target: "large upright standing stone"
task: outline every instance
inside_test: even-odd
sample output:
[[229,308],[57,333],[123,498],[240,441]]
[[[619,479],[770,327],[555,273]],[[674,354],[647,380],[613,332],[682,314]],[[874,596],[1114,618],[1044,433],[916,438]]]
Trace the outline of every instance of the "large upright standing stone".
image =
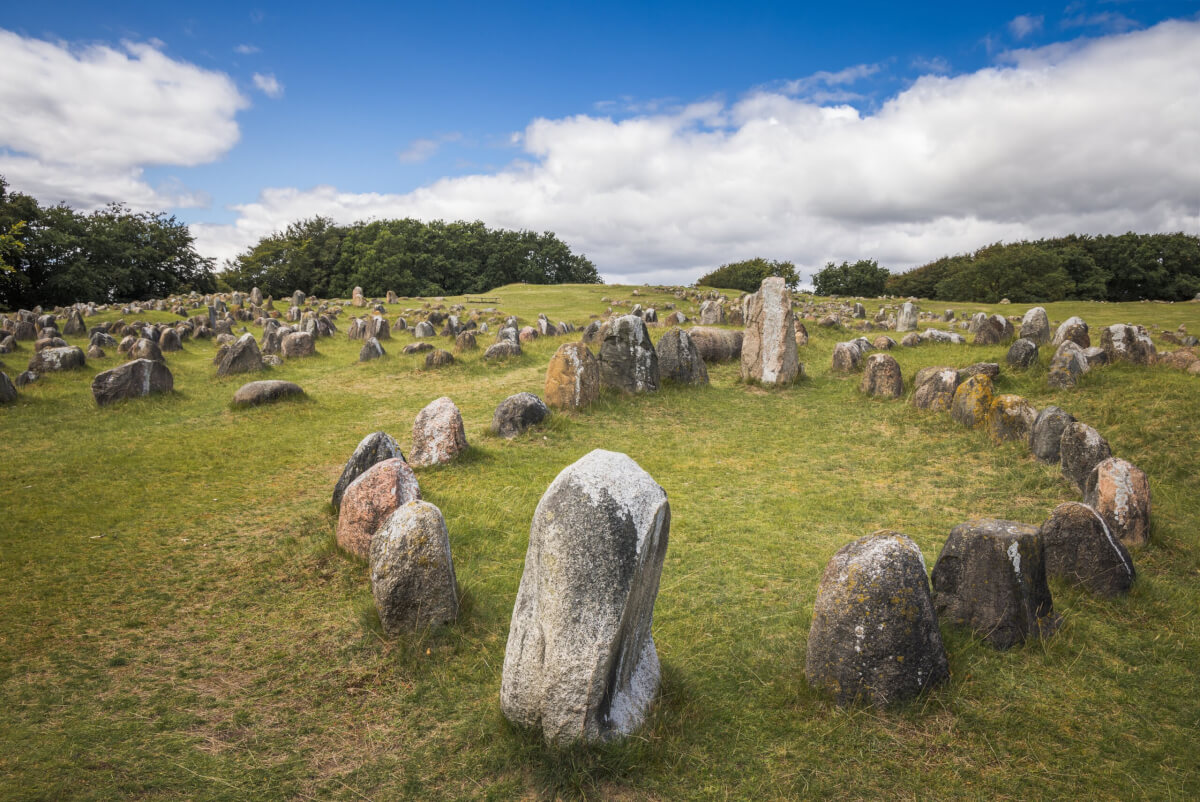
[[890,398],[899,398],[903,392],[903,382],[901,369],[896,359],[889,354],[877,353],[869,356],[866,361],[860,388],[862,392],[870,396],[880,396]]
[[371,590],[385,632],[395,635],[452,622],[457,618],[459,610],[457,586],[447,529],[442,513],[434,504],[414,499],[397,508],[382,524],[372,539],[369,554]]
[[514,608],[503,667],[501,706],[506,717],[515,724],[541,729],[546,742],[558,744],[605,741],[629,735],[643,722],[659,686],[660,666],[650,628],[670,526],[670,510],[664,490],[627,455],[596,449],[562,471],[541,498],[533,519],[524,570]]
[[880,707],[909,698],[949,677],[948,662],[932,604],[924,560],[916,543],[901,533],[883,530],[859,539],[841,548],[828,563],[819,584],[808,640],[805,671],[809,684],[830,693],[842,706],[860,700]]
[[1038,345],[1047,344],[1051,339],[1049,319],[1044,307],[1037,306],[1028,310],[1023,317],[1019,333],[1019,337],[1030,340]]
[[600,376],[602,386],[630,393],[657,392],[660,380],[658,358],[643,319],[632,314],[622,316],[615,321],[605,337],[600,350]]
[[897,319],[896,332],[916,331],[918,323],[918,317],[917,310],[914,304],[906,301],[901,308]]
[[461,413],[449,397],[441,397],[430,403],[417,415],[413,428],[413,443],[410,458],[414,466],[425,467],[449,462],[468,447]]
[[1112,533],[1104,519],[1090,506],[1076,502],[1067,502],[1057,506],[1040,528],[1048,576],[1062,578],[1071,583],[1083,586],[1095,594],[1107,597],[1127,593],[1135,577],[1135,570],[1128,551]]
[[252,334],[246,333],[232,344],[221,358],[217,370],[217,375],[221,376],[260,371],[264,369],[262,355]]
[[1060,445],[1063,431],[1068,424],[1075,422],[1075,417],[1056,406],[1048,406],[1038,412],[1030,432],[1029,443],[1031,453],[1038,460],[1046,464],[1059,464],[1061,460]]
[[1111,449],[1107,441],[1092,427],[1079,422],[1071,422],[1064,427],[1060,440],[1060,457],[1062,474],[1075,488],[1079,493],[1084,494],[1089,476],[1098,464],[1111,456]]
[[1103,518],[1113,533],[1127,546],[1141,546],[1148,542],[1150,534],[1151,504],[1150,491],[1146,474],[1135,466],[1123,459],[1110,457],[1099,462],[1089,474],[1084,489],[1086,503],[1095,509]]
[[1153,365],[1156,360],[1156,350],[1152,340],[1143,327],[1125,324],[1114,324],[1104,329],[1101,334],[1101,346],[1106,353],[1110,364],[1122,361],[1140,365]]
[[990,411],[994,396],[991,379],[986,374],[977,374],[969,377],[959,385],[955,391],[951,408],[951,415],[958,422],[970,428],[978,427],[985,422]]
[[545,401],[549,407],[560,409],[581,409],[594,401],[599,397],[600,383],[600,365],[583,342],[562,344],[549,362],[544,388]]
[[656,346],[659,362],[660,375],[664,379],[680,384],[707,385],[709,381],[707,369],[698,350],[693,344],[688,333],[677,327],[673,327],[662,336]]
[[741,352],[741,379],[768,385],[787,385],[794,381],[800,373],[795,336],[795,327],[789,292],[782,277],[769,277],[763,280],[758,291],[746,297],[744,304],[746,323]]
[[951,409],[959,381],[958,371],[952,367],[933,367],[921,369],[914,379],[914,392],[912,402],[915,407],[937,411],[947,411]]

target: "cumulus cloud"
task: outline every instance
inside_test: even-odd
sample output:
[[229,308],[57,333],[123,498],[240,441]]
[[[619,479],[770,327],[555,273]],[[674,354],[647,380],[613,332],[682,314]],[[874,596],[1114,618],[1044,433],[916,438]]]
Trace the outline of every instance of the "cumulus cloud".
[[587,115],[531,121],[520,138],[522,157],[496,173],[444,179],[404,194],[352,194],[330,187],[266,189],[255,202],[238,206],[235,225],[196,227],[199,245],[206,254],[225,258],[296,219],[321,213],[343,222],[372,218],[480,219],[491,225],[553,231],[591,258],[608,280],[687,283],[718,264],[755,255],[795,260],[806,276],[829,260],[872,258],[895,270],[995,241],[1078,232],[1195,231],[1200,224],[1200,105],[1190,101],[1200,95],[1200,23],[1175,21],[1132,33],[1007,53],[1002,65],[959,76],[925,75],[868,114],[847,106],[826,106],[776,90],[756,90],[734,102],[706,101],[669,113],[618,120]]
[[276,99],[282,97],[284,91],[284,87],[273,74],[267,74],[255,73],[252,79],[255,87],[271,98]]
[[186,206],[204,202],[202,197],[173,186],[153,188],[143,178],[143,167],[157,165],[191,166],[212,161],[228,151],[239,138],[235,114],[248,104],[228,76],[174,60],[163,53],[161,43],[123,42],[119,48],[97,45],[81,47],[24,37],[0,28],[0,128],[0,171],[13,187],[50,202],[62,200],[79,207],[93,208],[118,199],[139,207]]
[[1019,15],[1013,19],[1008,23],[1008,27],[1011,34],[1017,39],[1022,39],[1042,29],[1044,20],[1044,16],[1040,15],[1035,16],[1031,15]]

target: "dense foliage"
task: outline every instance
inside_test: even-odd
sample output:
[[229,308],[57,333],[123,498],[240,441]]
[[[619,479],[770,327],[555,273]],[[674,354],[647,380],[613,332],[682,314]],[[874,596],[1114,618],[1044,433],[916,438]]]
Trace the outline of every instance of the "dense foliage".
[[160,297],[180,291],[211,291],[216,287],[210,261],[196,254],[192,236],[186,225],[161,213],[135,212],[117,203],[85,215],[63,204],[43,208],[32,196],[8,191],[8,184],[0,175],[0,266],[0,307],[11,308],[69,304],[77,302],[115,302]]
[[783,277],[788,288],[795,289],[800,279],[793,263],[786,261],[767,260],[760,257],[750,259],[738,262],[725,264],[700,278],[696,283],[697,285],[754,292],[758,290],[763,279],[772,276]]
[[1200,238],[1185,233],[1140,235],[1131,233],[1120,235],[1088,236],[1073,235],[1061,238],[1008,244],[995,243],[970,254],[945,257],[888,279],[886,289],[889,294],[946,300],[994,303],[1005,298],[1017,303],[1074,300],[1132,301],[1146,299],[1181,301],[1191,299],[1200,289]]
[[886,283],[891,274],[885,267],[881,267],[875,260],[860,260],[852,264],[845,261],[839,266],[830,261],[824,268],[813,275],[814,292],[818,295],[830,296],[834,295],[849,296],[878,297],[884,293]]
[[348,297],[357,286],[369,296],[381,296],[391,290],[403,296],[433,296],[484,292],[501,285],[519,282],[534,284],[599,283],[600,278],[593,264],[584,256],[575,254],[552,233],[490,229],[481,222],[424,222],[409,218],[340,225],[322,216],[294,222],[287,229],[264,238],[227,265],[220,277],[233,289],[247,290],[255,286],[275,297],[290,295],[296,288],[320,297]]

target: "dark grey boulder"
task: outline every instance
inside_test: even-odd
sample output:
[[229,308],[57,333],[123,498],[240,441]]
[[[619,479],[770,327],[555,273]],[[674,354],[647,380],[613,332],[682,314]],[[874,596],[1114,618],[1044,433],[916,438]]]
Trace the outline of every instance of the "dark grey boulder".
[[413,354],[432,351],[434,347],[431,343],[425,342],[420,342],[416,343],[411,343],[405,346],[402,350],[402,354]]
[[1112,456],[1111,448],[1106,440],[1092,427],[1079,422],[1072,422],[1065,426],[1060,441],[1060,457],[1062,474],[1080,494],[1084,493],[1089,475],[1098,464]]
[[1115,324],[1105,328],[1101,333],[1101,346],[1108,355],[1110,364],[1123,361],[1139,365],[1153,365],[1156,360],[1156,350],[1152,340],[1144,327],[1127,324]]
[[884,530],[859,539],[841,548],[829,562],[819,583],[807,645],[805,673],[810,685],[832,695],[840,706],[859,701],[881,707],[909,698],[949,678],[948,664],[930,594],[924,559],[915,543],[902,533]]
[[1080,377],[1087,372],[1089,366],[1081,348],[1074,341],[1067,340],[1060,345],[1050,363],[1047,380],[1050,387],[1058,389],[1069,389],[1076,386]]
[[335,510],[340,508],[343,494],[352,482],[376,463],[397,458],[404,461],[404,456],[398,443],[385,432],[377,431],[365,437],[358,445],[347,462],[334,488],[331,503]]
[[1109,358],[1108,353],[1102,348],[1097,346],[1095,347],[1088,347],[1083,349],[1083,356],[1086,358],[1089,369],[1109,364]]
[[625,315],[615,321],[602,343],[599,354],[601,382],[602,386],[630,393],[656,392],[659,388],[660,377],[657,353],[651,341],[644,321],[635,315]]
[[17,388],[21,388],[38,381],[40,375],[30,370],[26,370],[19,374],[15,380],[15,384]]
[[252,334],[246,333],[229,346],[227,351],[221,356],[217,369],[217,375],[222,376],[261,371],[264,367],[262,355]]
[[1037,363],[1039,355],[1038,345],[1032,339],[1022,338],[1015,341],[1009,349],[1006,356],[1006,363],[1012,367],[1020,369],[1026,369]]
[[550,415],[549,409],[535,394],[523,392],[508,397],[495,409],[491,424],[491,432],[507,439],[514,438],[530,427],[539,424]]
[[425,360],[425,368],[435,368],[453,364],[455,360],[454,356],[449,352],[443,349],[434,349],[427,354]]
[[501,340],[488,347],[484,353],[483,358],[488,361],[504,359],[519,356],[523,353],[519,343],[507,340]]
[[432,324],[427,321],[420,321],[414,328],[413,333],[416,338],[427,338],[434,337],[436,332]]
[[998,345],[1005,341],[1005,321],[1000,315],[994,315],[979,322],[975,330],[974,345]]
[[1063,432],[1068,424],[1075,422],[1075,417],[1056,406],[1048,406],[1038,412],[1030,431],[1029,445],[1032,455],[1038,460],[1046,464],[1061,464],[1060,446]]
[[947,411],[951,409],[955,393],[959,383],[959,374],[955,368],[943,366],[920,369],[914,380],[914,392],[912,402],[915,407],[937,411]]
[[86,356],[80,348],[74,346],[45,348],[35,353],[28,363],[27,370],[40,374],[50,372],[74,370],[85,367],[86,363]]
[[305,396],[304,390],[298,385],[291,382],[276,380],[262,380],[248,383],[239,388],[234,395],[232,403],[236,406],[255,406],[274,402],[288,398]]
[[263,340],[261,348],[261,352],[264,356],[269,355],[279,355],[281,350],[282,342],[282,336],[278,328],[264,329],[263,336]]
[[315,336],[306,331],[299,331],[288,334],[282,338],[280,349],[280,355],[285,359],[301,358],[316,355]]
[[903,393],[903,380],[900,366],[896,359],[889,354],[883,353],[870,354],[865,363],[860,387],[861,391],[870,396],[890,398],[899,398]]
[[102,348],[117,348],[118,342],[113,336],[101,331],[97,331],[92,334],[89,340],[89,344],[98,346]]
[[1046,578],[1044,551],[1038,527],[1016,522],[991,519],[977,519],[954,527],[941,552],[932,572],[933,600],[939,617],[948,624],[969,628],[996,649],[1006,649],[1019,644],[1027,639],[1048,636],[1057,628],[1057,622]]
[[708,373],[702,357],[687,332],[674,326],[663,335],[655,346],[661,378],[678,384],[695,385],[707,385],[709,381]]
[[154,394],[169,392],[173,390],[173,376],[164,363],[147,359],[137,359],[95,375],[92,384],[92,394],[97,404],[103,406],[121,400],[145,397]]
[[0,404],[4,404],[14,402],[18,397],[17,389],[6,373],[0,371]]
[[503,667],[500,701],[503,714],[516,725],[539,729],[547,743],[600,742],[628,736],[643,723],[659,687],[660,665],[651,632],[652,616],[670,529],[670,510],[665,491],[627,455],[596,449],[562,471],[546,491],[534,514],[524,569],[513,612]]
[[385,355],[385,352],[377,338],[371,337],[366,339],[359,353],[358,362],[364,362],[379,358]]
[[371,539],[369,554],[371,591],[384,631],[392,636],[453,622],[459,613],[458,590],[447,529],[442,513],[436,506],[426,501],[414,500],[400,506],[384,521]]
[[996,363],[979,362],[958,370],[960,384],[961,383],[971,377],[981,375],[986,376],[990,379],[994,380],[1000,375],[1000,365]]
[[171,352],[177,352],[182,350],[182,342],[178,333],[175,329],[169,328],[165,328],[161,333],[158,339],[158,347],[162,353]]
[[1126,593],[1134,582],[1135,572],[1132,560],[1127,550],[1095,509],[1083,503],[1067,502],[1057,506],[1041,527],[1047,574],[1084,587],[1094,594],[1109,597]]

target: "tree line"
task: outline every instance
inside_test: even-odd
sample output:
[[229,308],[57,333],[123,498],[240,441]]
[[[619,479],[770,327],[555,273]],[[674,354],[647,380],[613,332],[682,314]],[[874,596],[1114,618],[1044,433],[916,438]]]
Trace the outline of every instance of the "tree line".
[[319,297],[348,297],[357,286],[367,295],[379,297],[391,290],[402,296],[430,296],[485,292],[505,284],[523,282],[534,284],[601,283],[595,265],[583,255],[577,255],[552,233],[492,229],[480,222],[425,222],[410,218],[337,225],[328,218],[317,216],[292,223],[283,231],[269,235],[228,263],[219,278],[232,289],[247,290],[256,285],[265,294],[281,297],[298,289]]
[[701,277],[695,282],[696,286],[705,286],[723,289],[734,289],[746,292],[757,292],[763,279],[772,276],[782,277],[788,289],[795,289],[800,279],[793,263],[788,261],[768,260],[761,257],[755,257],[750,259],[722,265],[715,270]]

